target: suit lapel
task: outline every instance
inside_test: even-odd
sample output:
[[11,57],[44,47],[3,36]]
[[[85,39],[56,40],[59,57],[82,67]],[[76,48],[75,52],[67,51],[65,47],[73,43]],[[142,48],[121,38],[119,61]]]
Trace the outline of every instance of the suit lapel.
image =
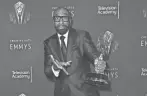
[[51,45],[53,48],[52,49],[54,54],[57,59],[58,57],[58,60],[63,61],[63,57],[61,53],[60,45],[57,34],[56,33],[53,37],[51,44]]
[[75,33],[76,30],[71,28],[71,31],[70,29],[68,38],[67,51],[67,61],[70,61],[71,59],[71,54],[73,45],[75,45],[76,39],[76,31]]
[[[72,48],[75,44],[77,36],[76,31],[75,29],[71,28],[69,31],[68,37],[67,48],[67,61],[70,61],[71,60],[71,56]],[[63,56],[61,52],[60,45],[58,38],[58,36],[59,35],[55,34],[52,39],[52,40],[51,44],[53,53],[58,60],[63,61],[64,61]]]

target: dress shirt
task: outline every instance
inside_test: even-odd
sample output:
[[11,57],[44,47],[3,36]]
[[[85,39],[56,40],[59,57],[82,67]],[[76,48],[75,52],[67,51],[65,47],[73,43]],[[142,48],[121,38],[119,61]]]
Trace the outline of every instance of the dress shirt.
[[[69,30],[63,35],[65,37],[64,41],[67,48],[68,37],[69,31]],[[55,71],[52,65],[52,70],[55,76],[58,77],[59,75],[60,70]],[[62,35],[57,33],[59,42],[60,44],[60,48],[61,46],[61,42],[60,38]]]
[[[65,37],[64,41],[67,48],[68,37],[69,31],[67,31],[63,36]],[[61,47],[61,42],[60,37],[63,35],[59,34],[58,33],[58,37],[60,45]]]

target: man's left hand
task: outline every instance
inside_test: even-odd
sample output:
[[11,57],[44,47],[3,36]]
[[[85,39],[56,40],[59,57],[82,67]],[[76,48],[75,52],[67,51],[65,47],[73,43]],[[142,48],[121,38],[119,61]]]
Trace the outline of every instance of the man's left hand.
[[72,62],[73,61],[70,61],[66,62],[60,62],[62,66],[70,66]]
[[98,59],[96,59],[94,63],[95,65],[95,71],[97,71],[99,73],[103,73],[106,67],[106,62],[102,60]]

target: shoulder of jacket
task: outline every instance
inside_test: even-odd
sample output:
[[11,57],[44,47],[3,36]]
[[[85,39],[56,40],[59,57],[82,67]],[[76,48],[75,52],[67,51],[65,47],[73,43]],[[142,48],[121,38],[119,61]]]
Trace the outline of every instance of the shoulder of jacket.
[[85,36],[85,34],[89,34],[89,32],[84,30],[76,29],[76,32],[81,36]]
[[55,34],[52,35],[44,40],[44,44],[45,42],[46,44],[50,42],[53,37],[55,37]]

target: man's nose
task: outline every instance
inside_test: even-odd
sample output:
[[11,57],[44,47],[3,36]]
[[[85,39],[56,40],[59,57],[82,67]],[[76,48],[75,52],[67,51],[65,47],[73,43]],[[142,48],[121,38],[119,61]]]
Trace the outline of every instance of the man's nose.
[[61,24],[63,24],[63,20],[61,18],[59,22]]

